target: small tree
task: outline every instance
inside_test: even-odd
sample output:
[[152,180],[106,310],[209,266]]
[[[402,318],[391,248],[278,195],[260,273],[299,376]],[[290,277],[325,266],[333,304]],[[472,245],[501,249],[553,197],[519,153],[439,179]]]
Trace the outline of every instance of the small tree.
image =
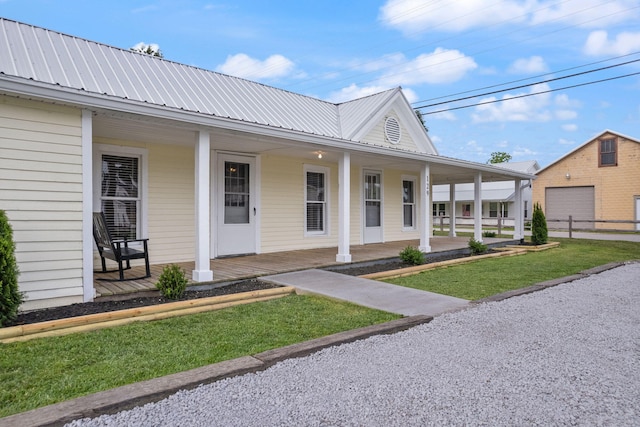
[[172,264],[164,267],[155,288],[159,289],[163,296],[167,298],[176,300],[182,297],[188,284],[188,280],[184,271],[181,267],[175,264]]
[[545,216],[539,203],[536,203],[533,210],[531,228],[532,226],[532,244],[538,245],[547,243],[548,239],[548,232],[546,220]]
[[18,283],[18,278],[19,272],[15,256],[15,245],[13,238],[12,229],[10,225],[5,211],[0,210],[0,326],[4,326],[12,321],[16,318],[19,306],[23,301],[23,295],[19,292]]
[[493,164],[504,163],[508,162],[512,159],[511,155],[505,152],[492,152],[488,161],[488,163]]

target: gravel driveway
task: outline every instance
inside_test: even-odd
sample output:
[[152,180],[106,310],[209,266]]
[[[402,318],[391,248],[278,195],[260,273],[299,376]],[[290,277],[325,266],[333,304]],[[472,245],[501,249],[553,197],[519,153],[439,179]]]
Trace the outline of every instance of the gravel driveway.
[[110,416],[74,421],[71,426],[135,425],[140,426],[360,426],[486,425],[491,426],[569,425],[640,426],[640,263],[627,265],[557,287],[500,302],[483,304],[466,310],[437,317],[433,322],[394,335],[380,336],[324,350],[307,357],[282,362],[262,372],[229,379],[188,391],[180,392],[162,401]]

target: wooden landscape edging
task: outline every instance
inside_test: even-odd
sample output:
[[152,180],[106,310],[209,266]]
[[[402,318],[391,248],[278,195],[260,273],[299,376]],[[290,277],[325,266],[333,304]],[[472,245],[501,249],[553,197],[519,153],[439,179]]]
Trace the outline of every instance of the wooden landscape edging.
[[276,288],[253,291],[220,296],[180,301],[89,315],[9,327],[0,329],[0,342],[5,343],[24,341],[35,338],[66,335],[71,333],[88,331],[127,324],[139,321],[150,321],[220,309],[238,305],[278,298],[294,293],[295,287],[280,287]]

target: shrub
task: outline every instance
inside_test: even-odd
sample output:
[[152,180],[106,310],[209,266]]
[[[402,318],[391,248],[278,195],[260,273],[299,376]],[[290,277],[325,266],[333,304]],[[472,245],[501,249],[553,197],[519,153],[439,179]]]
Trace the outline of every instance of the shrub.
[[400,259],[404,262],[411,265],[418,265],[423,264],[425,260],[424,255],[419,249],[409,246],[408,246],[400,252]]
[[483,243],[478,241],[473,238],[472,237],[469,241],[468,245],[471,251],[472,256],[473,255],[478,255],[486,252],[488,248],[487,245],[483,244]]
[[496,233],[492,231],[486,231],[484,232],[483,233],[483,237],[491,238],[496,237]]
[[543,212],[539,203],[535,203],[532,218],[532,235],[531,240],[534,245],[538,245],[547,243],[548,239],[548,232],[546,220],[545,216]]
[[157,289],[159,289],[163,296],[169,299],[179,299],[184,293],[188,280],[183,269],[175,264],[171,264],[171,265],[163,267],[163,270],[156,285]]
[[15,256],[15,245],[11,226],[4,210],[0,210],[0,326],[4,326],[15,320],[20,305],[23,301],[23,294],[19,292],[18,283],[18,278],[19,272]]

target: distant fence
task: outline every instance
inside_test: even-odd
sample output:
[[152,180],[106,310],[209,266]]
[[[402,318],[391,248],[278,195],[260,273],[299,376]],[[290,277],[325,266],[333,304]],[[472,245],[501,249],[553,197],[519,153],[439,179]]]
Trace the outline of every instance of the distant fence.
[[[546,219],[547,224],[550,229],[569,232],[569,236],[571,239],[573,231],[592,231],[596,230],[616,232],[629,232],[640,231],[640,221],[636,220],[584,220],[574,219],[571,215],[565,219]],[[497,234],[501,234],[503,228],[513,228],[515,221],[513,217],[482,217],[482,228],[488,227],[497,228]],[[433,227],[437,228],[441,231],[449,227],[451,217],[447,216],[438,216],[433,218]],[[474,217],[465,216],[463,217],[454,217],[456,227],[458,226],[473,225],[474,221]],[[635,227],[620,229],[614,227],[596,228],[596,224],[628,224],[635,225]],[[530,231],[530,219],[525,219],[525,229]],[[583,226],[589,224],[591,226]]]
[[[636,220],[601,220],[597,219],[589,220],[585,220],[573,219],[572,214],[566,219],[546,219],[548,228],[558,229],[563,231],[567,230],[569,234],[569,238],[571,238],[573,231],[592,231],[597,230],[608,231],[627,232],[640,231],[638,225],[640,221]],[[636,226],[634,227],[623,229],[612,227],[596,228],[596,224],[631,224]],[[583,224],[590,224],[590,226],[580,226]],[[552,227],[551,224],[557,224],[557,227]]]

